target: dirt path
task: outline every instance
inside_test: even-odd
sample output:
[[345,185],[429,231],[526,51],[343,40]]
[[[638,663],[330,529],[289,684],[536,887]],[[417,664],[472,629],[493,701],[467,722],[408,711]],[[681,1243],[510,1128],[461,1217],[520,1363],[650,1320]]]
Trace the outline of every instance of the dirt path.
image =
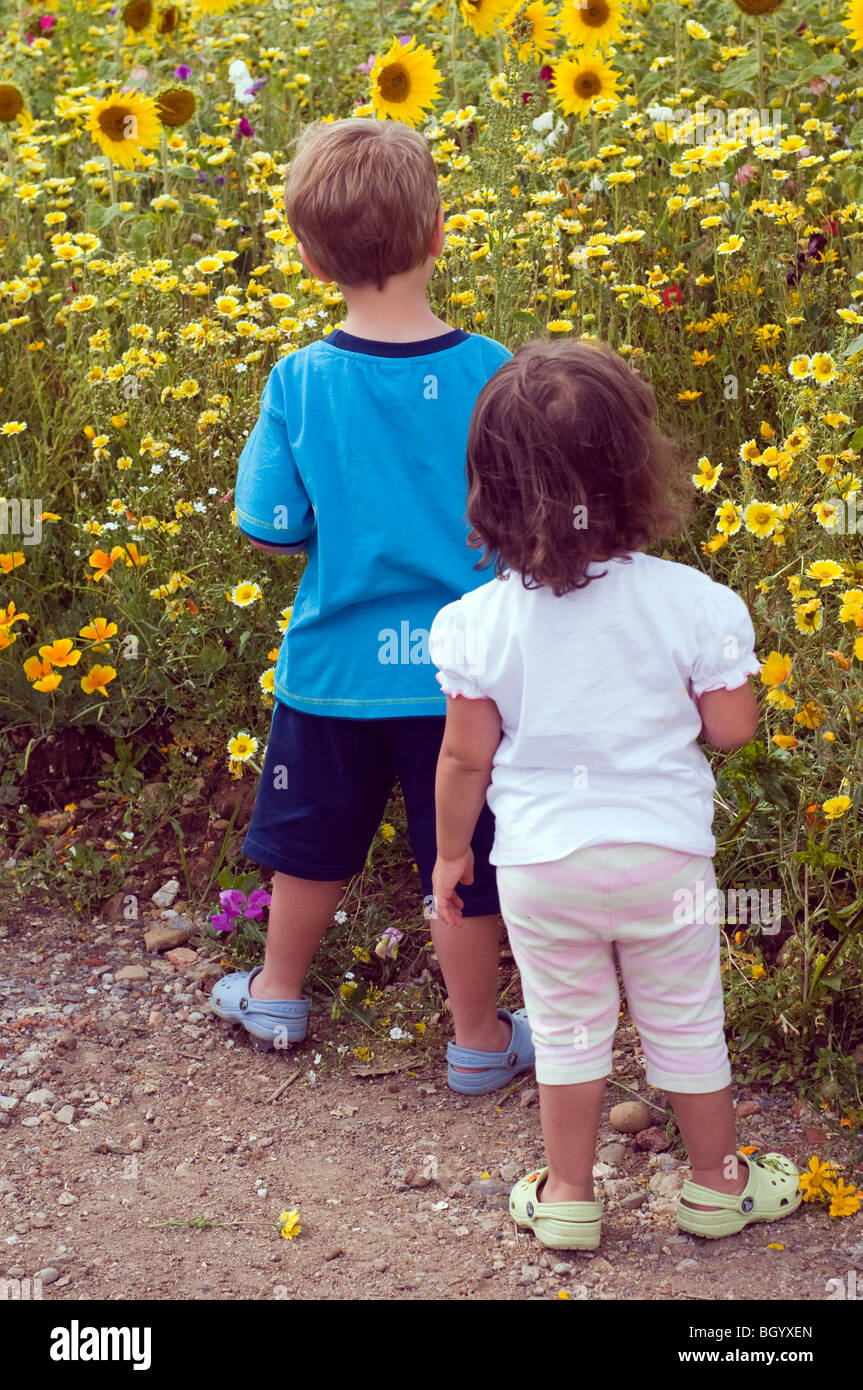
[[[506,1211],[508,1188],[543,1154],[533,1077],[506,1096],[462,1099],[447,1090],[443,1065],[444,1025],[430,1062],[364,1080],[351,1075],[352,1055],[338,1056],[339,1035],[325,1010],[312,1013],[314,1038],[288,1053],[261,1054],[210,1014],[207,996],[216,967],[201,949],[196,962],[177,967],[143,946],[144,923],[74,925],[60,916],[35,909],[6,913],[0,927],[3,979],[0,983],[0,1279],[43,1277],[43,1299],[517,1299],[556,1298],[563,1289],[574,1299],[829,1299],[828,1281],[863,1269],[863,1215],[831,1222],[820,1205],[773,1227],[754,1227],[733,1240],[706,1243],[677,1232],[672,1213],[684,1172],[671,1152],[647,1153],[603,1122],[597,1175],[607,1198],[603,1240],[599,1255],[544,1253],[530,1235],[516,1235]],[[803,1166],[814,1149],[804,1130],[815,1124],[837,1136],[817,1146],[819,1154],[848,1164],[841,1134],[824,1114],[814,1117],[785,1093],[747,1094],[739,1142],[783,1150]],[[647,1099],[634,1033],[619,1032],[615,1076]],[[280,1212],[299,1209],[302,1233],[288,1241],[278,1234]],[[204,1219],[225,1224],[201,1229],[188,1223]],[[272,1094],[288,1077],[295,1077],[276,1100]],[[609,1087],[609,1105],[627,1096]]]

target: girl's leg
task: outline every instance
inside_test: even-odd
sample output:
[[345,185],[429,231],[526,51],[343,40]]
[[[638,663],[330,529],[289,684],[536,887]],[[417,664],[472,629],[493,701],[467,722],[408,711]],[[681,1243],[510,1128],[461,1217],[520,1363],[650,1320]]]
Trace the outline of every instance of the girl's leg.
[[593,1169],[601,1110],[606,1081],[603,1079],[570,1085],[539,1084],[540,1103],[543,1135],[548,1159],[549,1174],[538,1195],[540,1202],[594,1201]]
[[317,882],[277,872],[274,874],[267,932],[266,955],[263,970],[252,981],[250,991],[252,997],[262,999],[295,1000],[303,997],[303,984],[308,968],[322,936],[331,922],[344,890],[343,881]]
[[721,1192],[739,1195],[745,1188],[748,1178],[748,1167],[737,1155],[735,1120],[730,1086],[721,1090],[702,1094],[666,1092],[672,1106],[690,1161],[693,1183]]
[[[497,1017],[500,918],[496,915],[464,919],[462,928],[450,928],[434,917],[430,923],[432,938],[443,976],[453,1017],[456,1041],[459,1046],[478,1051],[498,1052],[507,1050],[512,1036],[511,1025]],[[467,1068],[454,1068],[458,1070],[478,1070]]]

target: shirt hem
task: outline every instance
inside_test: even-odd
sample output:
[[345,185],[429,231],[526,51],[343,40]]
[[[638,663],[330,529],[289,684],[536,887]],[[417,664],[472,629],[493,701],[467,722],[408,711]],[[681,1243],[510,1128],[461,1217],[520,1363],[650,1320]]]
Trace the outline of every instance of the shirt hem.
[[276,698],[286,705],[307,713],[359,718],[386,718],[424,714],[444,716],[446,710],[445,699],[440,696],[391,699],[364,700],[301,696],[290,692],[275,683],[274,691]]
[[648,844],[660,848],[712,859],[717,851],[715,837],[698,841],[681,836],[659,836],[645,828],[641,833],[628,835],[616,832],[598,836],[594,835],[576,839],[568,848],[551,851],[528,850],[500,857],[494,844],[488,860],[495,868],[521,867],[527,865],[553,863],[563,859],[579,850],[603,844]]

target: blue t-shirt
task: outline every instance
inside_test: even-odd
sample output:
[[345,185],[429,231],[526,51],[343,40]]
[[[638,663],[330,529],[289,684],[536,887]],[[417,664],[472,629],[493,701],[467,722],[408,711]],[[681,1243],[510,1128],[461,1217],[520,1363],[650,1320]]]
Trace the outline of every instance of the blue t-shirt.
[[511,354],[495,340],[455,330],[434,339],[412,343],[377,343],[338,330],[278,361],[263,391],[261,414],[240,456],[235,497],[240,530],[251,537],[290,550],[307,549],[308,559],[276,665],[275,694],[283,703],[311,713],[354,718],[443,715],[446,703],[428,653],[428,633],[438,610],[491,578],[491,570],[476,571],[479,553],[467,546],[465,453],[470,416],[480,389]]

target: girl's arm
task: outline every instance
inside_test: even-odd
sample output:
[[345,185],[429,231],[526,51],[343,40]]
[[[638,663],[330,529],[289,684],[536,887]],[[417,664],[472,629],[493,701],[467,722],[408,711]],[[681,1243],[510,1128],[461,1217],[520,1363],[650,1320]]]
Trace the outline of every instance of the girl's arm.
[[445,733],[437,766],[436,786],[437,834],[437,860],[433,876],[434,905],[436,914],[449,926],[460,925],[463,902],[454,890],[458,882],[468,884],[473,881],[473,859],[470,844],[489,786],[493,761],[501,737],[501,720],[497,705],[491,700],[448,696]]
[[701,736],[714,747],[724,750],[732,750],[742,746],[754,737],[758,727],[759,713],[757,698],[748,678],[743,685],[735,689],[719,689],[703,693],[696,701],[702,721]]

